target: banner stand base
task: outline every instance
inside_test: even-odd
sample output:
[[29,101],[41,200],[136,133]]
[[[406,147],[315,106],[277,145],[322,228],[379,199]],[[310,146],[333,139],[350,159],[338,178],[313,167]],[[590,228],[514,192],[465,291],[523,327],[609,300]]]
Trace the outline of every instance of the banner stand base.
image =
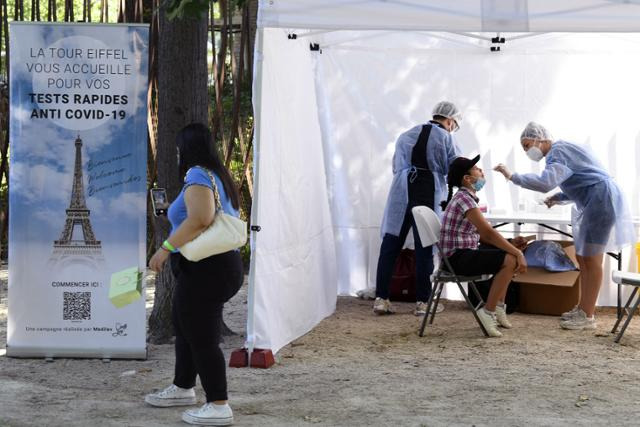
[[255,368],[267,369],[275,364],[275,360],[272,351],[269,349],[259,349],[257,348],[252,352],[250,358],[246,348],[240,348],[242,349],[237,349],[232,352],[229,363],[229,367],[241,368],[249,366]]
[[232,352],[229,363],[229,367],[237,368],[248,367],[249,363],[248,353],[246,348],[240,348],[242,349],[237,349]]
[[254,349],[251,355],[250,362],[250,366],[254,368],[261,368],[266,369],[270,367],[275,364],[275,360],[272,351],[269,349]]

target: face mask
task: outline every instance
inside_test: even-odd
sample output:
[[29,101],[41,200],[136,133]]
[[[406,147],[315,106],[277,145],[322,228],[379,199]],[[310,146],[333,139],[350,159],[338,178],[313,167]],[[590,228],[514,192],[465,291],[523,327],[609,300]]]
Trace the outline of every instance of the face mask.
[[539,162],[544,156],[540,148],[534,146],[529,148],[526,152],[527,157],[528,157],[533,161]]
[[486,180],[485,179],[480,177],[481,178],[476,178],[476,180],[472,185],[475,191],[480,191],[484,186],[486,182]]

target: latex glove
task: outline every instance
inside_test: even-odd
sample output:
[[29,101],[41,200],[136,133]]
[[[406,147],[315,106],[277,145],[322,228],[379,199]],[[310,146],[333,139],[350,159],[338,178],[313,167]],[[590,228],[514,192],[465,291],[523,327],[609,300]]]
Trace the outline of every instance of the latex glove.
[[512,175],[512,174],[509,170],[504,164],[500,163],[494,167],[494,171],[496,171],[502,173],[505,178],[505,179],[510,180]]
[[559,202],[553,198],[553,196],[547,198],[543,201],[545,205],[549,208],[550,208],[553,206],[558,204]]

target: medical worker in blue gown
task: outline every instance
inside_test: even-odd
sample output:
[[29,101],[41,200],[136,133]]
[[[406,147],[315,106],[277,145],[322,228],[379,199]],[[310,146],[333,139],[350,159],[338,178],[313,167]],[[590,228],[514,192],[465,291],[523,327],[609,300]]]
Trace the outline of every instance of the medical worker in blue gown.
[[561,328],[574,330],[595,329],[596,325],[594,314],[596,301],[603,278],[603,254],[608,251],[617,250],[635,241],[635,232],[627,204],[619,187],[594,156],[578,145],[562,140],[554,141],[548,130],[539,124],[530,121],[520,136],[521,146],[532,161],[539,161],[544,157],[547,165],[541,174],[512,174],[503,163],[498,165],[493,169],[503,174],[506,179],[524,188],[545,193],[559,186],[561,191],[544,200],[548,207],[558,204],[575,203],[572,212],[572,230],[580,272],[580,283],[581,291],[578,305],[568,312],[562,314],[560,324]]
[[381,230],[382,242],[377,266],[376,295],[373,310],[375,314],[388,314],[393,312],[389,299],[389,290],[395,263],[411,227],[415,244],[416,268],[416,293],[417,299],[415,315],[425,315],[428,300],[431,292],[430,276],[433,271],[432,247],[423,248],[420,242],[416,226],[411,211],[413,206],[426,205],[441,215],[440,202],[446,199],[446,177],[450,163],[461,154],[450,133],[458,129],[462,119],[462,114],[452,102],[442,101],[435,105],[432,112],[432,119],[428,123],[415,126],[398,137],[392,164],[393,178],[386,205]]

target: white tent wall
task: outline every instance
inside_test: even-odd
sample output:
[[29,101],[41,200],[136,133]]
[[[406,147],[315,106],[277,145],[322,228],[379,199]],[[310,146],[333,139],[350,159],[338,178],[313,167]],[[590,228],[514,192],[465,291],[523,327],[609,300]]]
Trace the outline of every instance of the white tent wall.
[[261,61],[261,80],[256,92],[256,140],[259,144],[254,153],[260,165],[256,167],[256,192],[259,202],[253,205],[252,224],[261,226],[261,231],[253,234],[252,266],[249,302],[250,317],[247,334],[247,345],[252,348],[264,348],[276,351],[297,337],[307,332],[321,320],[335,310],[337,290],[336,284],[334,240],[328,204],[325,170],[314,87],[313,66],[308,46],[288,42],[281,29],[266,29],[259,35],[262,52],[258,51],[256,61]]
[[640,2],[636,0],[459,0],[451,1],[429,0],[260,0],[260,14],[258,25],[262,27],[351,30],[416,30],[490,32],[494,31],[529,32],[625,32],[640,31]]
[[[519,146],[519,135],[527,122],[533,120],[543,122],[557,137],[588,145],[621,185],[636,215],[640,214],[638,172],[640,165],[640,149],[637,143],[640,125],[634,118],[639,115],[640,82],[633,76],[640,63],[640,36],[613,34],[549,34],[512,41],[500,52],[491,52],[485,43],[464,36],[430,33],[333,32],[312,38],[323,50],[315,54],[317,98],[326,100],[321,112],[325,151],[332,154],[327,170],[338,257],[338,288],[341,293],[353,294],[356,290],[375,286],[375,270],[380,241],[379,228],[391,179],[391,162],[396,137],[404,130],[429,119],[432,105],[443,98],[456,102],[465,114],[462,130],[454,136],[467,156],[480,153],[488,182],[480,196],[489,208],[509,210],[524,206],[530,209],[548,210],[538,202],[545,196],[509,184],[490,169],[500,161],[521,172],[540,172],[542,164],[531,162]],[[603,289],[599,305],[616,305],[616,286],[610,284]],[[626,268],[636,261],[625,253]],[[452,286],[448,297],[457,298],[458,294]]]
[[[640,63],[640,37],[633,34],[545,34],[528,37],[509,33],[501,52],[489,52],[488,34],[460,34],[413,31],[308,31],[313,28],[337,28],[328,24],[332,13],[365,4],[371,6],[370,14],[348,16],[347,28],[394,28],[394,14],[382,25],[377,15],[389,3],[393,3],[403,18],[416,23],[417,3],[280,1],[261,2],[259,22],[263,42],[257,48],[254,86],[256,117],[256,193],[251,222],[263,230],[254,234],[249,297],[248,347],[269,348],[275,352],[333,312],[337,294],[353,294],[356,290],[374,286],[379,242],[379,228],[391,178],[391,160],[396,136],[413,125],[425,122],[434,103],[444,98],[456,102],[466,115],[457,139],[466,155],[479,153],[489,182],[480,196],[491,209],[509,209],[524,205],[530,209],[542,209],[535,203],[544,196],[512,186],[490,170],[499,161],[520,172],[539,172],[544,165],[530,162],[518,146],[520,132],[529,119],[544,123],[556,137],[588,145],[621,185],[636,216],[640,214],[640,122],[640,83],[634,74]],[[619,22],[630,25],[628,18],[639,12],[637,4],[574,1],[562,3],[565,10],[573,6],[578,12],[555,16],[545,30],[558,29],[565,25],[572,31],[584,31],[585,13],[600,23],[595,28],[612,29],[612,8],[626,8]],[[615,305],[616,290],[607,277],[598,304]],[[623,269],[634,267],[635,257],[629,249],[623,253]],[[318,43],[321,51],[309,51],[309,43]],[[605,274],[615,264],[607,257]],[[529,11],[533,5],[556,3],[528,1]],[[494,2],[466,1],[459,4],[486,4]],[[450,21],[455,27],[459,15],[453,14]],[[299,16],[302,25],[292,25]],[[423,27],[435,24],[422,20]],[[473,15],[488,22],[487,16]],[[530,12],[527,25],[533,26]],[[640,31],[640,17],[635,23]]]

